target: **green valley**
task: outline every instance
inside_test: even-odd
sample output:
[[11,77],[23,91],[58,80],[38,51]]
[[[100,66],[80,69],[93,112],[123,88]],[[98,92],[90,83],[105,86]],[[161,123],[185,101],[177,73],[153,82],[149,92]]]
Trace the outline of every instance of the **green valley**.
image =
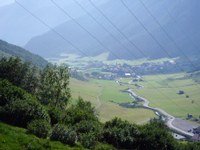
[[134,101],[133,100],[128,94],[128,93],[124,91],[126,90],[128,86],[119,86],[115,81],[99,80],[79,81],[75,79],[71,79],[70,84],[72,95],[74,98],[78,98],[78,96],[80,96],[88,100],[95,106],[99,116],[100,120],[104,122],[109,120],[115,117],[119,117],[123,119],[123,120],[127,120],[131,122],[134,122],[139,124],[144,123],[148,121],[156,116],[153,111],[141,108],[126,108],[118,105],[121,103],[130,102]]
[[0,0],[0,150],[113,150],[200,150],[200,21],[199,17],[200,11],[200,0],[192,1],[182,0],[178,1],[118,0],[64,0],[60,1],[54,0]]

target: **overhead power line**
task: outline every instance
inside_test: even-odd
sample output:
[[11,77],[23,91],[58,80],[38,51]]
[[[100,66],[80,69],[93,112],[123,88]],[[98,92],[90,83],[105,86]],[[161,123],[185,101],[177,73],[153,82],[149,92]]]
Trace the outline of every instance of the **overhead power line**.
[[198,48],[198,54],[200,54],[200,47],[194,42],[193,41],[191,38],[192,37],[190,37],[186,34],[185,30],[183,30],[181,26],[177,26],[178,25],[177,21],[171,14],[166,6],[164,6],[165,10],[166,10],[167,14],[171,19],[171,21],[172,19],[174,23],[175,23],[178,30],[180,30],[180,32],[184,34],[184,35],[188,40],[188,42],[189,40],[191,44],[192,42],[194,46],[197,50]]
[[95,22],[105,31],[115,40],[116,44],[120,44],[122,48],[130,53],[130,54],[135,56],[133,52],[128,50],[130,48],[127,47],[123,44],[122,43],[119,39],[114,36],[107,28],[103,25],[102,24],[99,20],[98,22],[98,19],[97,19],[86,9],[76,0],[73,1],[76,3],[81,9],[82,7],[82,11],[83,9],[85,13],[86,12],[87,15],[91,17],[94,21]]
[[[59,36],[65,41],[69,44],[74,48],[85,56],[87,56],[87,54],[86,54],[80,49],[71,42],[69,40],[65,39],[65,37],[50,26],[42,20],[35,15],[30,11],[18,2],[17,1],[17,0],[14,1],[25,10],[36,19],[48,28]],[[153,86],[151,87],[153,87],[159,91],[164,95],[162,92],[163,91],[158,90],[160,89]],[[168,98],[168,95],[164,96],[167,98]],[[116,58],[119,58],[116,56],[115,54]],[[149,85],[151,85],[150,83]]]
[[[172,58],[171,57],[167,51],[160,43],[154,36],[146,27],[135,14],[127,5],[123,0],[120,0],[122,4],[128,11],[138,22],[144,29],[151,37],[160,47],[164,52],[167,52],[165,53],[169,56],[168,57]],[[177,67],[183,71],[184,71],[179,65],[175,66]],[[175,89],[175,88],[168,85],[166,85],[170,88]],[[197,84],[194,85],[198,88],[200,87],[198,84]],[[177,102],[173,102],[177,105],[179,105],[175,103]]]
[[[90,4],[97,10],[98,10],[99,13],[103,16],[104,16],[104,17],[117,31],[121,33],[123,37],[133,45],[144,57],[147,57],[142,50],[138,47],[136,47],[138,46],[134,43],[122,32],[121,31],[116,25],[112,23],[112,22],[99,8],[90,0],[89,0]],[[157,88],[161,93],[163,92],[161,90]],[[153,86],[151,86],[155,88],[157,87]],[[167,94],[166,97],[168,97]],[[178,106],[177,103],[176,105]],[[165,95],[164,93],[163,95]]]
[[108,48],[96,37],[91,33],[82,25],[68,13],[61,7],[53,0],[49,0],[59,9],[67,16],[72,20],[81,28],[95,40],[106,50],[109,50],[110,53],[117,58],[119,57],[112,51],[112,50]]
[[69,44],[75,49],[82,54],[82,55],[87,56],[86,53],[85,53],[81,50],[75,45],[70,41],[66,39],[63,35],[58,32],[53,28],[50,26],[45,22],[30,11],[26,8],[20,3],[16,0],[15,1],[15,3],[19,5],[21,7],[33,17],[38,21],[48,28],[48,29],[52,31],[60,37],[66,42]]
[[181,51],[183,50],[181,49],[173,38],[174,37],[171,37],[165,29],[156,18],[147,7],[143,1],[141,0],[139,0],[142,5],[149,14],[153,19],[159,26],[160,28],[170,40],[174,45],[179,52],[183,54],[183,55],[188,61],[192,66],[194,68],[197,70],[198,70],[198,69],[189,58],[184,52],[185,51]]
[[[173,58],[171,56],[165,48],[155,37],[147,28],[140,20],[135,14],[127,5],[123,0],[120,0],[122,4],[128,11],[138,22],[150,36],[158,45],[161,49],[162,51],[166,53],[169,58]],[[176,66],[175,66],[178,70],[178,67],[181,71],[185,72],[180,65],[176,63]],[[197,84],[195,85],[199,87],[199,85]]]
[[[88,56],[77,47],[63,36],[53,28],[50,26],[45,22],[30,11],[26,8],[20,3],[16,0],[15,0],[16,4],[20,6],[22,8],[29,14],[34,18],[45,26],[51,31],[52,31],[60,37],[66,42],[72,46],[74,48],[75,48],[81,53],[85,56],[87,57]],[[153,101],[152,103],[154,104]]]

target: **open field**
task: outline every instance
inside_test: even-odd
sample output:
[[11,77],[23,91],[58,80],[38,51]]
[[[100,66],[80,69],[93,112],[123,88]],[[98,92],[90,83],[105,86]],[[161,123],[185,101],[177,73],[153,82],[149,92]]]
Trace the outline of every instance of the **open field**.
[[100,97],[101,100],[106,101],[114,102],[118,103],[125,102],[131,102],[132,100],[132,98],[128,95],[129,94],[123,91],[127,89],[127,87],[125,86],[119,86],[115,81],[111,80],[112,81],[108,80],[93,80],[90,82],[95,83],[103,88],[102,93]]
[[89,82],[82,81],[71,78],[70,83],[71,92],[73,99],[78,99],[79,95],[80,96],[85,100],[90,101],[95,107],[98,104],[98,100],[97,99],[100,94],[102,87],[96,84]]
[[[190,114],[197,118],[200,116],[200,94],[199,90],[200,88],[200,84],[198,84],[191,79],[185,77],[185,73],[178,73],[176,74],[154,75],[143,76],[145,82],[133,82],[130,84],[139,84],[145,87],[140,89],[133,85],[128,84],[131,78],[123,78],[119,81],[127,83],[127,84],[118,85],[115,81],[103,80],[91,80],[87,82],[79,81],[72,79],[71,85],[73,98],[74,97],[82,96],[86,100],[91,101],[93,105],[100,108],[98,109],[100,118],[103,122],[104,121],[113,117],[111,116],[116,116],[121,117],[130,121],[141,122],[137,118],[137,116],[140,113],[134,109],[123,108],[116,103],[132,102],[132,98],[124,91],[128,88],[132,88],[136,94],[142,96],[150,101],[150,106],[160,108],[164,110],[172,115],[176,117],[182,118],[186,118],[188,114]],[[149,117],[154,117],[154,113],[149,115],[143,116],[143,120]],[[185,92],[181,95],[177,94],[180,90]],[[134,116],[131,116],[133,113],[138,114]],[[124,113],[117,113],[122,112]]]
[[117,104],[110,102],[102,102],[102,105],[99,107],[98,112],[100,119],[103,122],[110,120],[114,117],[119,117],[123,119],[124,120],[128,120],[128,121],[133,123],[142,124],[148,122],[150,119],[151,118],[155,117],[155,115],[153,111],[147,109],[135,108],[126,108],[122,107]]
[[[181,74],[158,75],[156,75],[144,76],[144,82],[133,82],[138,84],[142,84],[145,88],[139,89],[134,86],[130,86],[137,94],[148,99],[150,102],[150,106],[155,107],[161,108],[163,109],[172,115],[176,117],[186,118],[187,114],[191,114],[196,117],[200,117],[200,94],[199,90],[200,88],[200,84],[196,85],[198,83],[196,83],[191,79],[189,79],[183,78],[185,74],[183,73],[179,73]],[[181,95],[177,94],[181,89],[185,93]],[[126,82],[129,80],[127,79],[121,81]],[[130,78],[129,81],[131,80]]]
[[70,85],[72,92],[72,97],[74,98],[78,98],[76,97],[80,96],[86,100],[91,102],[96,108],[99,115],[100,120],[103,122],[107,121],[115,117],[119,117],[125,120],[126,120],[140,124],[140,123],[144,123],[150,119],[150,118],[154,118],[155,116],[154,112],[146,109],[137,108],[139,109],[125,108],[120,106],[116,103],[129,102],[133,101],[132,100],[128,93],[123,92],[123,90],[127,89],[128,86],[119,86],[115,81],[99,80],[91,80],[87,82],[83,81],[79,81],[74,79],[71,79]]

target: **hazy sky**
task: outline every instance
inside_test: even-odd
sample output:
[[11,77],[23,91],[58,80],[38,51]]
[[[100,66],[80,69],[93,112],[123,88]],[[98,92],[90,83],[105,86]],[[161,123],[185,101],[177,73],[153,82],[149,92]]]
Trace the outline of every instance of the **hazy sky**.
[[6,5],[7,5],[14,2],[14,0],[0,0],[0,7]]

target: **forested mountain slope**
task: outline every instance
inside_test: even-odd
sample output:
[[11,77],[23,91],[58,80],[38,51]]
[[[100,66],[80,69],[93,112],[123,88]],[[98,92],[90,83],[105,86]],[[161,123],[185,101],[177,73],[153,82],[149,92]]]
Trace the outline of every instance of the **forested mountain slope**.
[[29,62],[38,67],[43,67],[47,65],[48,63],[47,61],[38,55],[32,53],[18,46],[11,44],[8,43],[4,41],[0,40],[0,58],[5,57],[10,57],[12,56],[21,58],[24,61]]

